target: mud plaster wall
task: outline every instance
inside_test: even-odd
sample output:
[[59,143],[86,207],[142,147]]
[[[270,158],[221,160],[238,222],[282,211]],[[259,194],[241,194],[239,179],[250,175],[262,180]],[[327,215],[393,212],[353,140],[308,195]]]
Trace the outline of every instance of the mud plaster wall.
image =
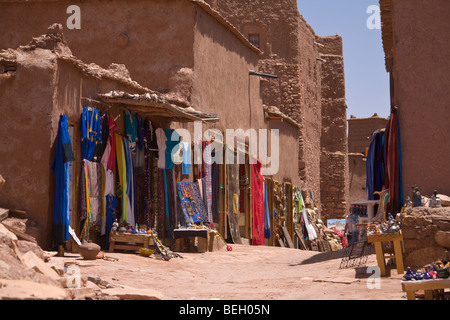
[[348,119],[348,149],[349,153],[365,153],[370,144],[372,137],[373,133],[377,130],[381,129],[385,129],[389,119],[387,119],[374,116],[370,118],[352,118]]
[[342,37],[336,35],[328,37],[317,37],[317,42],[321,44],[320,49],[321,57],[324,61],[322,65],[322,123],[321,150],[322,154],[320,164],[321,178],[322,219],[335,218],[343,218],[347,214],[349,206],[349,184],[347,130],[347,108],[345,100],[345,84]]
[[348,153],[349,173],[349,203],[356,201],[367,200],[366,181],[366,162],[365,158],[362,153]]
[[25,210],[28,217],[39,222],[39,226],[48,226],[51,222],[51,217],[48,213],[49,207],[53,201],[48,191],[50,187],[52,177],[51,168],[53,149],[53,131],[55,124],[52,120],[53,95],[55,82],[54,74],[56,61],[55,56],[48,56],[44,50],[36,50],[31,56],[18,55],[16,64],[17,72],[15,77],[0,81],[0,107],[2,116],[0,118],[0,134],[2,138],[0,146],[0,171],[6,182],[4,186],[0,191],[0,207],[11,209]]
[[403,167],[403,188],[406,194],[412,185],[416,184],[422,193],[431,195],[435,188],[442,194],[450,194],[450,141],[449,137],[450,133],[449,121],[450,117],[450,106],[448,96],[450,64],[450,53],[448,46],[450,39],[450,30],[448,26],[448,18],[450,14],[450,6],[448,1],[444,0],[433,1],[433,6],[422,0],[413,0],[409,1],[393,1],[394,57],[395,104],[399,108],[398,113],[400,124]]
[[[13,2],[0,2],[0,28],[7,31],[0,33],[0,49],[15,48],[29,42],[32,36],[39,36],[47,31],[48,26],[54,23],[59,23],[63,25],[65,38],[74,55],[86,63],[95,63],[106,69],[112,63],[125,64],[130,72],[131,78],[146,87],[163,92],[168,90],[169,73],[171,69],[177,66],[192,68],[193,64],[193,12],[194,4],[183,0],[159,1],[131,0],[133,1],[113,0],[109,1],[96,0],[83,2],[63,1]],[[81,29],[69,30],[66,26],[66,21],[70,15],[66,13],[67,7],[74,4],[79,6],[81,11]]]
[[215,127],[223,132],[227,129],[266,128],[259,87],[259,77],[250,76],[248,71],[257,69],[258,63],[258,54],[248,48],[227,29],[199,7],[195,8],[195,31],[193,48],[194,52],[194,67],[191,103],[203,112],[218,114],[221,122],[216,123]]

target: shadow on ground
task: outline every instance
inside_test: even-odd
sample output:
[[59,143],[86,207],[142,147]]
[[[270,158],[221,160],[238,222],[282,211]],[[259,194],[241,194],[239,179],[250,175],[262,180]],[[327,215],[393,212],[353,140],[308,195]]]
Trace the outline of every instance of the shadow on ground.
[[306,259],[301,262],[297,264],[290,264],[290,266],[294,266],[311,264],[316,263],[332,260],[337,259],[342,259],[344,256],[345,249],[343,249],[336,251],[319,253]]

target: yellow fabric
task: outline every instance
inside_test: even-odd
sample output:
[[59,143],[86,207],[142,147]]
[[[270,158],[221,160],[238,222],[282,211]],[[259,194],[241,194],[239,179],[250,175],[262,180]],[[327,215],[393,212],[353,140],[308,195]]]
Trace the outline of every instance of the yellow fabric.
[[127,214],[127,204],[125,191],[127,187],[126,184],[126,165],[124,149],[122,137],[116,133],[115,136],[116,150],[117,168],[118,166],[119,184],[117,190],[117,194],[118,198],[122,198],[122,221],[127,222],[128,219]]

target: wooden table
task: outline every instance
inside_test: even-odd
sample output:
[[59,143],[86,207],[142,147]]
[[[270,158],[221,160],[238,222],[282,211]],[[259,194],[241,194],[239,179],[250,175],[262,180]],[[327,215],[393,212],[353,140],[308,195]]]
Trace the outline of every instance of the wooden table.
[[437,279],[426,280],[406,281],[401,281],[403,291],[406,292],[408,300],[415,300],[415,290],[424,290],[424,300],[433,300],[433,290],[443,290],[450,287],[450,278],[442,279],[437,278]]
[[109,251],[113,253],[115,249],[130,250],[136,251],[140,248],[147,248],[154,245],[152,236],[149,234],[140,234],[124,233],[110,232],[110,244]]
[[176,241],[176,246],[175,250],[180,252],[185,250],[184,242],[183,239],[189,239],[189,241],[193,240],[197,240],[198,245],[197,246],[197,252],[203,252],[212,251],[214,242],[214,232],[210,232],[210,230],[206,229],[174,229],[174,237]]
[[385,252],[382,245],[383,242],[392,242],[394,247],[394,255],[398,274],[403,274],[404,272],[403,258],[402,249],[402,243],[403,239],[401,231],[397,233],[389,233],[377,235],[367,235],[367,242],[374,244],[377,260],[378,265],[380,269],[380,276],[386,276]]

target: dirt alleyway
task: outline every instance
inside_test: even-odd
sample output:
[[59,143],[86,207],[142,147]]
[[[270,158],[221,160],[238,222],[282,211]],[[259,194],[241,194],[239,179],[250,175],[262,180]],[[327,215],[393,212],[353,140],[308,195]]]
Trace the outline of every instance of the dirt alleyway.
[[232,245],[233,249],[230,253],[225,250],[203,253],[181,253],[181,257],[166,261],[153,257],[144,257],[138,254],[128,253],[104,253],[109,257],[117,258],[117,261],[98,260],[82,260],[79,255],[66,253],[66,257],[53,257],[50,263],[56,265],[62,265],[66,262],[77,262],[82,277],[98,277],[112,285],[113,289],[102,289],[103,292],[132,289],[151,292],[163,300],[207,300],[211,299],[230,300],[397,300],[405,300],[400,283],[401,275],[397,275],[396,270],[392,270],[391,275],[380,279],[380,289],[369,289],[374,283],[372,272],[367,273],[366,266],[376,266],[376,255],[370,255],[366,265],[355,268],[339,269],[341,258],[339,252],[324,253],[276,247]]

